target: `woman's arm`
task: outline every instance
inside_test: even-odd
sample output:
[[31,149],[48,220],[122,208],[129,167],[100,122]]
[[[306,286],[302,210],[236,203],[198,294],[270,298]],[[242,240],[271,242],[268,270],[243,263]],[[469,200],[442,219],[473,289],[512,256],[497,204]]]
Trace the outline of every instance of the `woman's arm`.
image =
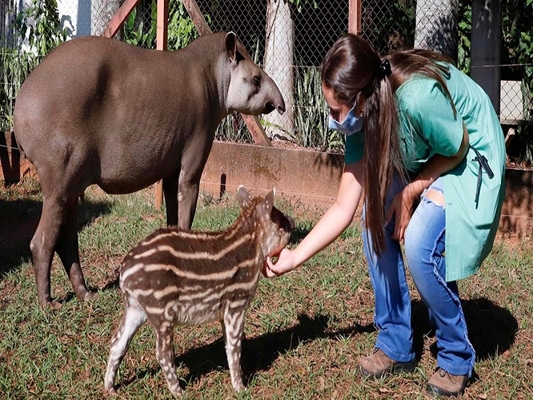
[[316,254],[335,240],[351,223],[360,200],[362,192],[363,176],[363,163],[361,161],[356,163],[346,164],[342,175],[336,200],[309,233],[294,250],[283,249],[277,261],[274,265],[268,258],[266,267],[263,275],[270,277],[281,275],[292,270]]
[[[395,229],[392,237],[396,240],[402,240],[406,229],[411,217],[413,204],[419,198],[423,191],[427,188],[440,176],[458,166],[467,154],[469,146],[469,138],[467,129],[463,122],[463,136],[461,144],[456,154],[452,156],[434,155],[427,163],[425,167],[412,182],[405,187],[402,192],[397,195],[392,204],[388,213],[387,220],[390,221],[394,216],[395,220]],[[442,195],[440,195],[443,205],[444,201]]]

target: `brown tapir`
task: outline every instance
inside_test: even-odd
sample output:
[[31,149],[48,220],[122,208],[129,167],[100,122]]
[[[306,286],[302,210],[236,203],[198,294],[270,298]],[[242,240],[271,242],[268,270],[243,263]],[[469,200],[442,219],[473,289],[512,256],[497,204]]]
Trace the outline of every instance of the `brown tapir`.
[[254,63],[234,33],[221,32],[201,37],[182,49],[172,52],[142,49],[116,40],[99,37],[78,38],[59,45],[30,73],[19,91],[14,112],[14,129],[17,142],[38,172],[43,196],[43,208],[41,218],[30,245],[36,277],[39,303],[43,306],[51,305],[50,272],[54,251],[59,255],[79,300],[87,300],[95,295],[86,288],[79,258],[76,211],[79,197],[89,185],[96,184],[109,194],[126,194],[142,189],[162,179],[167,212],[167,223],[183,229],[190,228],[194,217],[201,175],[213,142],[215,130],[223,118],[232,112],[256,115],[273,111],[285,112],[285,104],[279,89],[270,77]]

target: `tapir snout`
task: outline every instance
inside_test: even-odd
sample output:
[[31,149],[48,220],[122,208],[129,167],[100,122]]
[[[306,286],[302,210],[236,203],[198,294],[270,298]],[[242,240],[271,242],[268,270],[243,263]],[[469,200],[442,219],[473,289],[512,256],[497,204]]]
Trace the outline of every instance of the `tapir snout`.
[[272,78],[254,63],[245,48],[237,39],[235,35],[229,33],[226,37],[226,49],[230,67],[231,75],[226,102],[229,110],[251,115],[266,114],[276,110],[282,115],[285,111],[285,103],[282,95]]
[[51,51],[26,79],[17,96],[14,114],[14,128],[17,141],[38,172],[43,196],[43,209],[40,221],[30,245],[36,274],[39,302],[44,306],[51,304],[50,272],[54,251],[58,254],[72,283],[75,294],[81,300],[92,298],[93,294],[87,290],[80,265],[76,219],[78,198],[89,185],[96,184],[109,194],[131,193],[146,187],[162,179],[167,213],[167,224],[190,229],[195,212],[201,175],[211,149],[216,129],[223,118],[233,111],[254,115],[271,112],[275,109],[282,114],[285,110],[284,100],[274,81],[252,61],[248,53],[234,33],[221,32],[200,37],[184,48],[173,52],[142,49],[116,40],[99,37],[82,37],[65,42]]
[[275,110],[281,115],[286,111],[284,100],[276,84],[267,74],[262,71],[263,77],[263,86],[267,86],[271,92],[270,96],[272,97],[272,101],[267,101],[263,108],[263,114],[268,114]]

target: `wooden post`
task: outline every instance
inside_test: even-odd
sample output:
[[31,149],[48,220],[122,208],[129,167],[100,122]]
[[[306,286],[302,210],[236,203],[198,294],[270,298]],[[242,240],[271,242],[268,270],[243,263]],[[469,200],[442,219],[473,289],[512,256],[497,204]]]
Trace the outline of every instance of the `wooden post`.
[[102,34],[102,36],[110,38],[114,37],[123,25],[125,20],[131,13],[135,7],[136,7],[140,0],[125,0],[116,13],[112,18],[106,28]]
[[157,25],[156,46],[157,50],[167,51],[168,47],[168,21],[169,13],[168,0],[157,0]]
[[[156,46],[157,50],[164,51],[168,50],[168,16],[169,12],[168,7],[168,0],[157,0],[157,23]],[[155,184],[155,206],[156,210],[160,210],[163,203],[163,185],[161,180]]]
[[183,0],[183,3],[188,13],[200,36],[212,33],[212,31],[208,25],[195,0]]
[[360,34],[362,30],[361,27],[362,5],[361,7],[362,0],[349,0],[349,5],[348,28],[348,32],[355,34]]

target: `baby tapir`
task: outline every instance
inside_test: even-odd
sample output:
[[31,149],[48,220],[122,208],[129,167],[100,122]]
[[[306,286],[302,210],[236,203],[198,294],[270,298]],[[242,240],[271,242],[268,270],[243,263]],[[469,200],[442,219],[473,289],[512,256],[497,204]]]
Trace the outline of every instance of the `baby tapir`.
[[262,267],[267,257],[278,254],[287,244],[294,225],[293,220],[274,207],[274,190],[264,198],[258,197],[251,199],[246,189],[241,185],[236,194],[242,210],[236,222],[223,232],[200,232],[166,228],[157,230],[135,246],[124,259],[120,273],[120,287],[124,295],[126,308],[120,325],[113,337],[104,383],[106,392],[114,392],[114,378],[132,337],[141,325],[148,319],[155,330],[156,338],[156,354],[172,394],[181,395],[183,391],[179,384],[174,363],[173,340],[173,328],[175,324],[200,324],[217,320],[221,320],[232,384],[236,392],[244,389],[240,367],[241,345],[245,314],[255,292]]

